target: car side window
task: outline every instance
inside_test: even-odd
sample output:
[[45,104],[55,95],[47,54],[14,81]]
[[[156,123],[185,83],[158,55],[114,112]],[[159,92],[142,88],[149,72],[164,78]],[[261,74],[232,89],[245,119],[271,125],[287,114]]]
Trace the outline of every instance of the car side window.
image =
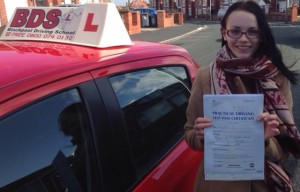
[[190,92],[189,93],[190,85],[185,68],[180,66],[175,67],[169,67],[148,69],[132,72],[111,77],[110,81],[117,97],[125,118],[132,156],[136,174],[139,179],[153,167],[183,136],[183,126],[186,121],[185,112]]
[[87,116],[85,112],[84,107],[77,89],[73,89],[55,95],[40,101],[18,111],[0,120],[0,152],[1,156],[0,161],[0,191],[86,191],[86,185],[88,161],[86,158],[87,146],[87,137],[84,130],[88,128]]

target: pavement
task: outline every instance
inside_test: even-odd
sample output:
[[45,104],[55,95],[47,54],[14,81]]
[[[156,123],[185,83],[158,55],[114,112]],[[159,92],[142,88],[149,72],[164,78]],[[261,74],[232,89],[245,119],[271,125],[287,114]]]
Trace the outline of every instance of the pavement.
[[182,25],[176,25],[171,27],[161,28],[142,28],[142,29],[141,33],[130,35],[131,40],[147,41],[151,42],[155,42],[166,43],[189,34],[202,30],[206,28],[206,25],[198,23],[185,23]]

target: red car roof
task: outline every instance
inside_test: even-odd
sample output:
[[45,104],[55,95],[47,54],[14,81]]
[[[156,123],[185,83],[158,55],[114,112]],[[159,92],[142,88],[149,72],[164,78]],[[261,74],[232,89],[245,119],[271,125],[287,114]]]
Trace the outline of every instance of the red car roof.
[[45,81],[45,76],[47,77],[49,82],[95,69],[115,65],[121,65],[126,62],[148,58],[152,58],[170,55],[179,55],[189,60],[192,60],[185,49],[173,45],[152,43],[135,41],[133,46],[122,46],[107,48],[96,48],[66,44],[45,42],[23,41],[0,41],[0,56],[1,60],[0,69],[0,103],[7,99],[8,95],[4,94],[6,89],[26,80],[35,81],[37,85],[47,82],[38,82],[42,79]]

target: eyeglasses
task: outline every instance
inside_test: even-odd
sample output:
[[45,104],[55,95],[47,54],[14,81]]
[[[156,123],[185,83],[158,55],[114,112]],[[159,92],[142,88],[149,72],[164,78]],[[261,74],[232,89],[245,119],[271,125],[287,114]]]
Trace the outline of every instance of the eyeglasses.
[[244,32],[241,31],[237,29],[230,29],[228,30],[227,31],[227,35],[232,38],[237,39],[238,39],[244,34],[245,34],[247,38],[252,39],[259,38],[261,33],[260,32],[260,31],[252,29],[248,31]]

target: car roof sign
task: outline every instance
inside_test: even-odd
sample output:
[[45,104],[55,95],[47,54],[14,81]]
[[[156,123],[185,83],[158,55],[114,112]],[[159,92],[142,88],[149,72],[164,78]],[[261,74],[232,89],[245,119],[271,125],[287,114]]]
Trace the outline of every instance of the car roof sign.
[[131,45],[133,44],[115,4],[111,3],[92,3],[77,7],[35,7],[17,8],[12,18],[4,30],[0,37],[0,40],[19,40],[46,41],[57,42],[89,46],[102,48],[109,47],[127,45]]

